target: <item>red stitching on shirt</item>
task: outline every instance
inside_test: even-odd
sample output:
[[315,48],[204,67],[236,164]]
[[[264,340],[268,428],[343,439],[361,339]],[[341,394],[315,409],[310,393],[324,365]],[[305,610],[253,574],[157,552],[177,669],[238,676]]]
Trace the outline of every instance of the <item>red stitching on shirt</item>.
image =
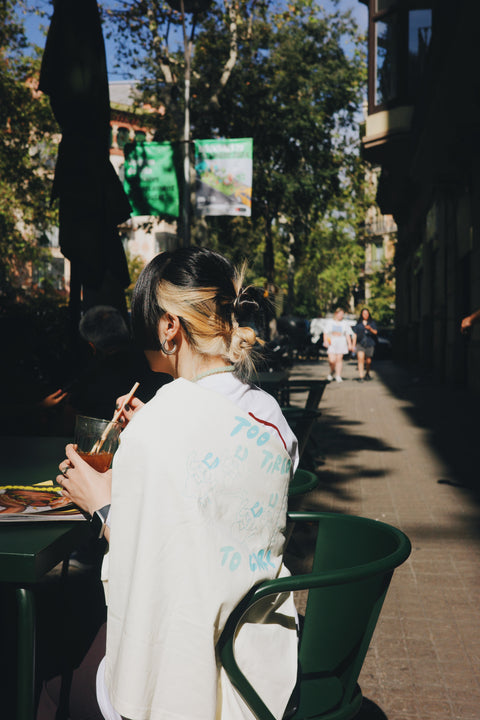
[[284,446],[287,451],[287,446],[285,441],[280,431],[276,425],[267,421],[257,418],[253,413],[249,412],[248,414],[256,421],[267,426],[274,428],[277,432],[284,445]]

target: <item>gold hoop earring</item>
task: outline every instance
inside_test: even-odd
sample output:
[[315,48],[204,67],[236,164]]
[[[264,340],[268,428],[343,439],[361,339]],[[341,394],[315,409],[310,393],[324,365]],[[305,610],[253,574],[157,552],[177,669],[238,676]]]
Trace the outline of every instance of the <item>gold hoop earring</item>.
[[161,350],[167,355],[173,355],[176,351],[176,345],[175,341],[172,341],[172,347],[170,350],[166,349],[167,338],[161,344]]

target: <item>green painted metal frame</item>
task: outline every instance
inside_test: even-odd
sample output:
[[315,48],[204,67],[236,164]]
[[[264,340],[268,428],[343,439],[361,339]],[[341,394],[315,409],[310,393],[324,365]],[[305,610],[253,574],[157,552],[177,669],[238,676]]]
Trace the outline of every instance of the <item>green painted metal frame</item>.
[[[0,523],[0,592],[3,586],[14,588],[18,614],[17,638],[18,648],[17,673],[17,720],[33,720],[34,714],[36,618],[35,611],[35,585],[55,566],[66,559],[74,549],[84,542],[89,535],[90,530],[88,521],[75,521],[29,522],[21,521]],[[0,452],[2,459],[0,470],[0,484],[30,484],[54,479],[58,471],[58,465],[64,456],[64,448],[69,439],[60,437],[0,436]]]
[[71,552],[89,537],[90,530],[88,521],[60,522],[52,522],[28,523],[24,522],[0,524],[0,589],[2,584],[14,587],[18,613],[17,641],[18,645],[17,676],[17,720],[34,720],[36,619],[35,618],[35,584],[41,580],[48,571],[67,558]]

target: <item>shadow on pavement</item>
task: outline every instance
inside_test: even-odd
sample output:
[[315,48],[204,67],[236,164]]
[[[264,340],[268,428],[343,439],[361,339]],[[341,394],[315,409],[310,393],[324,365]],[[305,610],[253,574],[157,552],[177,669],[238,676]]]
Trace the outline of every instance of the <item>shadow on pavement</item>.
[[[418,377],[389,360],[375,363],[374,372],[392,395],[401,402],[402,410],[414,426],[425,430],[425,443],[445,465],[446,471],[431,481],[443,485],[448,485],[469,493],[476,506],[480,504],[480,483],[476,469],[478,465],[480,442],[478,434],[480,406],[480,398],[462,386],[437,383],[429,377]],[[320,407],[323,413],[312,432],[313,446],[306,463],[302,460],[302,466],[318,472],[321,478],[319,488],[324,496],[324,502],[320,499],[321,493],[316,493],[314,510],[329,509],[328,497],[348,502],[352,499],[351,492],[346,490],[347,481],[361,477],[382,478],[388,475],[388,461],[382,469],[360,468],[355,459],[360,451],[375,451],[381,453],[392,453],[400,450],[375,437],[358,432],[362,424]],[[337,457],[341,462],[336,465]]]
[[449,469],[447,474],[434,480],[440,484],[445,484],[468,491],[475,502],[480,504],[480,487],[477,470],[480,444],[478,435],[480,398],[462,386],[436,382],[432,378],[416,377],[392,363],[379,363],[376,370],[382,381],[393,395],[405,403],[403,409],[413,424],[426,430],[426,440],[430,447]]
[[301,460],[300,466],[318,473],[320,480],[317,492],[308,497],[309,509],[322,510],[330,510],[332,499],[345,502],[353,501],[351,479],[374,478],[380,481],[388,475],[388,462],[384,462],[384,468],[374,468],[367,465],[361,466],[358,461],[359,453],[365,451],[385,454],[398,452],[399,448],[391,445],[380,438],[361,431],[364,424],[360,421],[350,419],[346,413],[328,408],[321,404],[320,409],[322,414],[313,429],[307,450]]

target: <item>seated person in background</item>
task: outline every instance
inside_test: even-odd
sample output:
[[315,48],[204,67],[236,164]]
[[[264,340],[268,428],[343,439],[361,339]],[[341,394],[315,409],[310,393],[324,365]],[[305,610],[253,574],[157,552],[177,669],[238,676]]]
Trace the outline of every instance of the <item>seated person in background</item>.
[[[163,373],[151,372],[143,352],[134,345],[126,323],[120,311],[114,307],[99,305],[88,309],[80,320],[79,331],[81,338],[88,344],[91,356],[84,370],[73,384],[68,398],[66,415],[70,410],[70,430],[74,430],[75,416],[78,414],[107,419],[113,417],[117,397],[128,392],[137,380],[140,384],[136,396],[145,401],[149,400],[162,385],[171,381],[171,377]],[[97,542],[91,541],[76,549],[70,557],[70,565],[82,570],[98,569],[101,561],[102,549]]]
[[[153,370],[170,374],[175,380],[161,388],[146,405],[135,397],[122,413],[125,425],[111,471],[101,474],[89,467],[69,444],[57,479],[67,496],[91,515],[108,542],[108,610],[106,632],[104,627],[73,676],[69,706],[70,720],[149,720],[154,718],[244,720],[254,718],[218,664],[216,645],[230,612],[251,587],[263,580],[289,574],[283,565],[288,487],[298,460],[297,443],[275,399],[248,381],[254,369],[252,351],[257,333],[237,322],[243,307],[252,300],[248,289],[242,288],[242,278],[223,256],[203,248],[190,247],[160,254],[143,271],[135,288],[132,306],[133,330]],[[297,644],[293,598],[288,593],[264,604],[240,626],[236,643],[237,660],[276,718],[281,718],[297,679]],[[61,684],[57,677],[43,687],[37,720],[54,720]]]
[[63,416],[67,392],[61,388],[61,383],[55,384],[56,369],[53,362],[50,343],[44,338],[34,316],[19,313],[0,317],[0,332],[3,340],[0,356],[0,371],[4,380],[2,394],[3,411],[0,417],[0,434],[9,435],[63,435]]
[[72,384],[69,401],[75,413],[108,419],[114,415],[116,398],[120,395],[127,393],[137,380],[140,384],[136,396],[145,401],[149,400],[162,385],[170,381],[170,377],[163,373],[156,373],[151,371],[143,353],[134,346],[126,322],[118,309],[108,306],[95,306],[86,311],[79,323],[79,334],[90,348],[91,356],[84,370]]
[[336,308],[333,318],[326,320],[324,332],[324,344],[327,348],[328,361],[330,368],[330,372],[327,378],[328,382],[334,380],[338,382],[342,382],[343,356],[352,350],[353,344],[352,339],[353,335],[351,327],[347,320],[344,319],[344,310],[341,308]]

